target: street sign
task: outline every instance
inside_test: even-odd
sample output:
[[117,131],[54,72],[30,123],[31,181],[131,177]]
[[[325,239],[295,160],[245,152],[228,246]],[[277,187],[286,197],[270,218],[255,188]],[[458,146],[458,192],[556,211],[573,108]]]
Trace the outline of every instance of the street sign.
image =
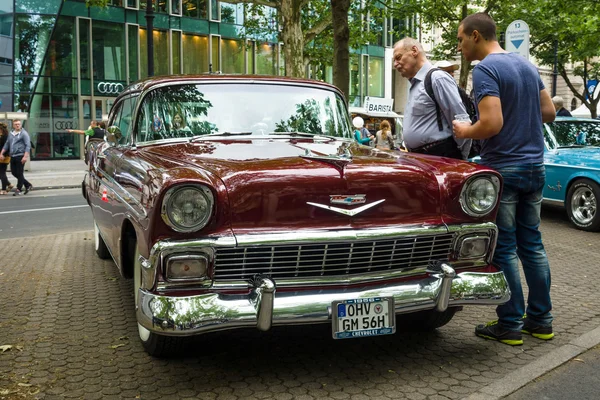
[[529,60],[530,36],[530,31],[527,23],[521,20],[515,20],[509,24],[506,30],[505,37],[505,50],[509,52],[517,53]]

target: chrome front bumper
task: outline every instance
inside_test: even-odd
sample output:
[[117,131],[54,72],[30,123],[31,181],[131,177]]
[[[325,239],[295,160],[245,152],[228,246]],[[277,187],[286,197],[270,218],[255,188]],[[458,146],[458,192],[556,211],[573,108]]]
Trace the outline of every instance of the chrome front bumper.
[[139,292],[139,307],[136,312],[138,321],[141,325],[149,330],[163,335],[186,336],[213,331],[245,327],[256,327],[261,330],[267,330],[274,325],[295,325],[331,322],[331,303],[337,300],[390,296],[394,297],[396,314],[427,310],[443,311],[450,307],[466,305],[499,305],[509,300],[510,294],[507,282],[502,272],[490,273],[466,272],[456,274],[453,268],[447,263],[440,263],[426,278],[390,284],[384,284],[364,290],[340,290],[325,288],[311,292],[295,292],[289,291],[277,293],[276,282],[266,277],[257,277],[249,295],[230,295],[214,293],[185,297],[164,296],[153,294],[140,287]]

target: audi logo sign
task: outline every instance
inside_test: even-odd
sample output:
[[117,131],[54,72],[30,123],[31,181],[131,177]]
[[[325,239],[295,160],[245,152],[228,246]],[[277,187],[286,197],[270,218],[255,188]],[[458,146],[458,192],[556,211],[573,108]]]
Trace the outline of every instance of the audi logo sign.
[[124,89],[124,85],[120,83],[101,82],[97,85],[97,89],[99,93],[104,94],[117,94],[123,90]]
[[77,129],[77,122],[75,121],[59,121],[61,120],[54,122],[54,128],[57,130]]

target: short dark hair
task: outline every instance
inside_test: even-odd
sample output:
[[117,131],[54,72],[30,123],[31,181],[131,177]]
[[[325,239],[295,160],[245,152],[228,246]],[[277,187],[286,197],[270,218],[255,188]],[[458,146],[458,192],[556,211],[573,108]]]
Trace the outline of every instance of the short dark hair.
[[497,40],[496,31],[496,25],[494,21],[488,14],[483,12],[472,14],[463,19],[460,24],[463,26],[463,32],[467,35],[471,35],[476,29],[482,37],[486,40],[491,41]]

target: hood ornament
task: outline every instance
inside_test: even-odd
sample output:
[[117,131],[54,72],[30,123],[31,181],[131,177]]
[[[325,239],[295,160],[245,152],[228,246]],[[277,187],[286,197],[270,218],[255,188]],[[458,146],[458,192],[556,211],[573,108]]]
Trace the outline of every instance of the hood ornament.
[[342,204],[347,205],[364,204],[366,201],[366,195],[362,194],[358,194],[354,195],[330,195],[330,204]]
[[302,158],[319,162],[322,162],[331,165],[336,168],[343,178],[344,169],[348,164],[352,163],[352,154],[346,146],[342,148],[338,149],[338,154],[333,155],[325,155],[317,154],[313,153],[309,148],[305,149],[305,154],[299,156]]
[[349,216],[353,216],[358,214],[379,204],[385,201],[384,199],[368,204],[351,210],[339,208],[337,207],[324,205],[319,203],[307,202],[307,204],[334,212]]

